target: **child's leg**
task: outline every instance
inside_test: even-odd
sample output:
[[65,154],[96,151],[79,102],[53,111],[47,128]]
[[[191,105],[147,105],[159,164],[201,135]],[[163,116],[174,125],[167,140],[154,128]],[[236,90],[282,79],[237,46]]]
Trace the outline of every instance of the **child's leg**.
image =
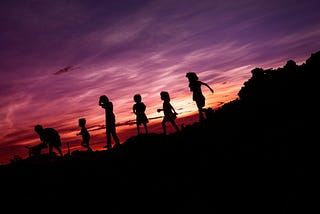
[[203,109],[202,108],[204,107],[205,103],[204,99],[201,99],[196,102],[199,114],[199,116],[200,120],[204,119],[203,113]]
[[111,135],[108,131],[106,134],[107,144],[105,147],[109,149],[110,147],[111,149]]
[[53,145],[51,144],[49,144],[49,154],[52,154],[53,150]]
[[162,124],[163,132],[163,134],[166,134],[166,123],[165,125],[166,121],[164,119],[161,124]]
[[116,132],[112,132],[112,135],[115,142],[115,144],[120,144],[120,141],[117,135],[116,136]]
[[176,121],[171,121],[171,123],[176,130],[177,131],[179,131],[179,129],[176,123],[174,122]]
[[61,156],[63,156],[62,150],[61,150],[60,146],[55,146],[56,149],[60,155]]
[[144,126],[146,134],[148,134],[148,128],[146,123],[144,123]]
[[137,126],[137,133],[140,134],[140,127],[138,123]]

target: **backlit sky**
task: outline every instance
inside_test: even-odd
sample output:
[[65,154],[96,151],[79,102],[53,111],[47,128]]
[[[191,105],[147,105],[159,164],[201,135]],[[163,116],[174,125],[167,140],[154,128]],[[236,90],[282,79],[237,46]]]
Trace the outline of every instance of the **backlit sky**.
[[[98,105],[99,96],[105,94],[113,102],[117,123],[126,124],[135,120],[135,116],[132,112],[133,94],[140,93],[146,106],[151,132],[161,132],[161,125],[155,122],[161,121],[162,114],[155,111],[163,105],[159,95],[162,90],[168,91],[171,97],[171,102],[181,118],[198,112],[192,99],[185,74],[190,71],[196,72],[201,81],[208,83],[215,91],[213,95],[206,87],[202,87],[206,100],[206,107],[216,108],[227,102],[237,98],[237,94],[244,82],[251,77],[251,70],[257,66],[264,69],[283,67],[286,62],[291,59],[301,64],[313,53],[320,50],[320,0],[200,0],[155,0],[151,1],[129,0],[100,1],[84,0],[11,0],[0,2],[0,75],[0,93],[1,97],[0,108],[0,164],[6,163],[15,155],[27,157],[27,150],[22,146],[38,144],[39,138],[33,130],[35,124],[56,128],[60,133],[66,153],[66,142],[70,143],[72,149],[80,149],[81,136],[75,136],[79,130],[78,119],[82,117],[87,118],[87,126],[92,136],[92,145],[96,150],[105,145],[104,128],[104,111]],[[121,125],[117,129],[121,142],[136,134],[135,125]]]

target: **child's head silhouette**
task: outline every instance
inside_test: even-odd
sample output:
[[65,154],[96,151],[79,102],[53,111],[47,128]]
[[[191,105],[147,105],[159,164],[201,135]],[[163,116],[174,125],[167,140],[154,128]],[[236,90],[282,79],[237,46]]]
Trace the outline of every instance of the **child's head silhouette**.
[[40,133],[44,130],[43,129],[42,125],[39,125],[39,124],[34,127],[35,132]]
[[162,100],[166,101],[170,101],[170,97],[168,92],[165,91],[161,91],[160,95],[161,99]]
[[102,106],[106,105],[109,101],[108,97],[105,95],[101,95],[99,99],[99,105]]
[[78,123],[80,127],[84,127],[86,124],[86,119],[84,118],[80,118],[78,121]]
[[186,75],[186,76],[189,80],[190,81],[197,81],[199,79],[196,73],[194,72],[188,72]]
[[134,101],[138,103],[141,102],[141,95],[139,94],[135,94],[134,97]]

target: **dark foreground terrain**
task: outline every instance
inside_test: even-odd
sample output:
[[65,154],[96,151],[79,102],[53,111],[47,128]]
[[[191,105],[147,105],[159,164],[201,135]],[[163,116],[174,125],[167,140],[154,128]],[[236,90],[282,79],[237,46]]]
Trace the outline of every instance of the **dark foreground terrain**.
[[[1,191],[3,201],[18,205],[11,208],[17,209],[22,202],[30,205],[23,208],[30,209],[37,204],[44,205],[57,210],[68,208],[72,210],[83,209],[97,209],[103,207],[107,213],[141,212],[146,213],[232,213],[236,212],[255,213],[304,213],[311,204],[309,192],[313,187],[307,179],[309,162],[313,161],[307,148],[303,145],[303,141],[296,141],[296,137],[303,137],[298,134],[294,136],[282,132],[278,133],[273,132],[281,130],[263,130],[270,131],[264,139],[260,138],[261,133],[243,138],[240,133],[226,133],[218,128],[199,123],[175,135],[166,136],[154,134],[133,137],[119,147],[111,151],[81,152],[73,152],[70,157],[66,156],[62,158],[43,155],[14,163],[2,168],[1,173],[3,187]],[[202,138],[194,137],[199,134]],[[197,129],[196,133],[190,130]]]
[[28,211],[82,212],[101,213],[250,213],[311,213],[316,204],[314,194],[315,187],[311,173],[315,171],[313,166],[317,159],[315,128],[316,118],[319,107],[316,100],[316,73],[320,71],[320,52],[311,55],[304,65],[297,66],[294,61],[289,61],[283,68],[265,70],[257,68],[252,71],[252,78],[245,82],[239,93],[239,99],[224,105],[222,108],[207,112],[207,120],[187,126],[180,132],[168,135],[152,134],[131,137],[119,147],[108,151],[99,151],[89,152],[77,151],[63,157],[41,155],[13,162],[0,168],[1,183],[2,187],[0,191],[2,208],[8,206],[11,213],[17,210]]

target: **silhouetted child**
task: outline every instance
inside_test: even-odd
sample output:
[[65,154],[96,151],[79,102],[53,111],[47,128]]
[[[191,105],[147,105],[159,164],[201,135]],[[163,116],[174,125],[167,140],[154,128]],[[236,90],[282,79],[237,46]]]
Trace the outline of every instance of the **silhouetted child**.
[[172,125],[176,130],[177,131],[179,131],[179,129],[176,123],[175,122],[176,117],[177,119],[177,114],[170,102],[170,97],[168,92],[164,91],[163,90],[160,94],[161,100],[163,100],[163,108],[161,109],[157,109],[157,112],[161,112],[162,110],[164,113],[164,117],[162,123],[163,132],[166,136],[167,131],[166,130],[166,122],[170,122]]
[[62,145],[59,133],[53,128],[43,128],[43,126],[41,125],[36,125],[34,128],[35,132],[39,135],[41,142],[48,145],[49,149],[49,154],[53,154],[53,148],[55,148],[62,157],[63,155],[61,148]]
[[90,146],[90,138],[91,138],[90,134],[87,129],[86,126],[86,119],[84,118],[80,118],[78,121],[79,128],[80,126],[81,128],[80,132],[75,135],[81,135],[82,137],[82,141],[80,145],[86,148],[87,148],[88,151],[92,151],[91,147]]
[[205,98],[203,94],[202,93],[201,86],[203,85],[207,87],[213,94],[214,92],[214,91],[208,84],[201,81],[199,79],[196,73],[192,72],[188,72],[186,75],[189,81],[189,86],[190,90],[193,94],[193,99],[196,103],[198,109],[200,120],[200,121],[204,118],[203,113],[203,108],[205,105]]
[[112,147],[111,138],[111,134],[115,142],[115,146],[119,146],[120,144],[119,138],[118,137],[116,133],[115,116],[113,110],[113,103],[109,101],[109,99],[107,96],[103,95],[99,97],[99,106],[100,106],[105,109],[105,114],[106,132],[106,136],[107,142],[106,146],[103,147],[109,149],[113,148]]
[[133,113],[136,114],[136,120],[137,130],[138,136],[140,133],[140,126],[142,123],[145,129],[146,134],[148,134],[148,129],[147,124],[149,121],[145,113],[146,107],[146,105],[141,101],[142,99],[140,94],[135,94],[134,97],[135,104],[133,106]]

